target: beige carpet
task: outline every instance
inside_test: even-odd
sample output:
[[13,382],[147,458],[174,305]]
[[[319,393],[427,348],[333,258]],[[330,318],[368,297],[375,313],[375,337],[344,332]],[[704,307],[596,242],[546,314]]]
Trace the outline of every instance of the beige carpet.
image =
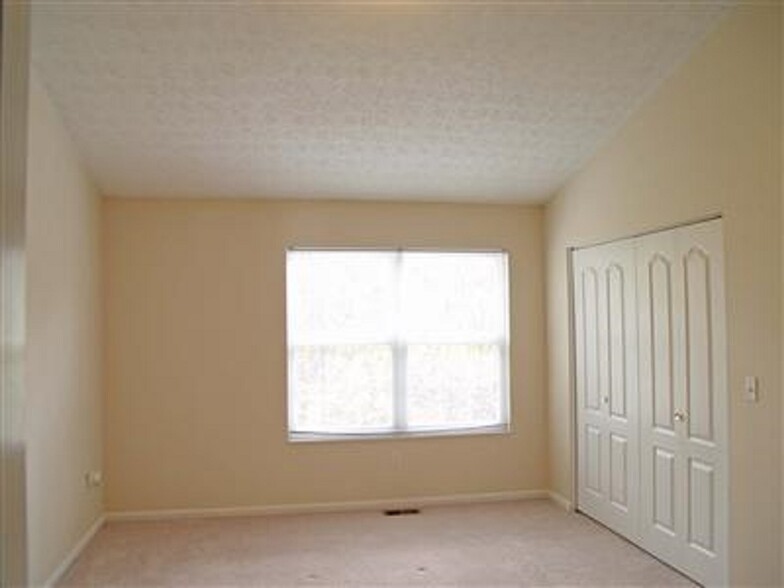
[[165,522],[110,523],[103,528],[60,585],[67,586],[153,586],[176,586],[413,585],[638,585],[679,586],[692,585],[687,579],[586,517],[566,512],[544,499],[491,504],[424,508],[419,515],[392,517],[373,512],[184,520]]

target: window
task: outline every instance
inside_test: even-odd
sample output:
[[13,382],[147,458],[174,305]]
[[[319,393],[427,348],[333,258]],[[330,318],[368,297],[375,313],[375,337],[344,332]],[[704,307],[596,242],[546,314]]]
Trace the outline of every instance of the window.
[[364,250],[290,250],[287,255],[287,282],[289,433],[293,439],[325,435],[364,435],[403,434],[469,430],[506,429],[508,422],[508,299],[507,254],[502,252],[455,252]]

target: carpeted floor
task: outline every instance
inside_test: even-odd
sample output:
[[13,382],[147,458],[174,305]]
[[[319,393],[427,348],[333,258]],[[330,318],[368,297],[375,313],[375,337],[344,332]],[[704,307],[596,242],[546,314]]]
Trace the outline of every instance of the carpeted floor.
[[337,586],[410,585],[585,585],[595,586],[622,585],[691,586],[689,580],[584,516],[568,513],[545,499],[491,504],[424,508],[418,515],[396,517],[370,512],[185,520],[162,522],[109,523],[99,533],[61,583],[65,586],[225,586],[248,585],[262,586],[327,585]]

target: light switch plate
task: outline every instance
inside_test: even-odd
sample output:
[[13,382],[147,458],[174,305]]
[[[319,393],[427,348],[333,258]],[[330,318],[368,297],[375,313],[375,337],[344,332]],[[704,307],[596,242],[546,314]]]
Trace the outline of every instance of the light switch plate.
[[758,386],[758,380],[756,376],[745,376],[744,383],[743,398],[745,402],[753,403],[757,402],[759,397]]

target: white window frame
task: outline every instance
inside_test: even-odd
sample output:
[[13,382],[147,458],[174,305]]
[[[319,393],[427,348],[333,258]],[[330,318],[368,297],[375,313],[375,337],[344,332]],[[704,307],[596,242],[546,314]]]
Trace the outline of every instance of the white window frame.
[[[462,249],[359,247],[312,247],[299,246],[286,248],[286,329],[287,377],[287,433],[289,442],[308,442],[424,437],[484,435],[502,435],[511,433],[510,354],[511,337],[510,328],[510,297],[511,287],[508,251],[503,249]],[[501,340],[485,342],[497,346],[500,352],[500,422],[496,424],[471,427],[408,427],[406,415],[406,395],[405,379],[408,347],[413,341],[403,341],[397,333],[389,343],[392,349],[393,361],[393,396],[394,418],[392,427],[387,429],[377,428],[367,432],[327,431],[295,431],[293,421],[292,350],[289,308],[290,286],[288,271],[290,253],[311,252],[379,252],[398,253],[397,263],[401,265],[404,253],[485,254],[497,254],[501,256],[503,286],[502,314],[504,322]]]

